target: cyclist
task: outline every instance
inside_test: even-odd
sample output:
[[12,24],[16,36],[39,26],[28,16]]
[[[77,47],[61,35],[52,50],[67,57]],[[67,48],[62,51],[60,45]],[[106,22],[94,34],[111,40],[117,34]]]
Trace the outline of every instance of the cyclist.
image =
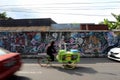
[[47,55],[49,55],[52,62],[53,60],[54,62],[54,57],[55,59],[54,54],[55,52],[56,54],[56,50],[54,44],[56,43],[53,41],[51,41],[50,45],[47,47],[46,52],[47,50]]

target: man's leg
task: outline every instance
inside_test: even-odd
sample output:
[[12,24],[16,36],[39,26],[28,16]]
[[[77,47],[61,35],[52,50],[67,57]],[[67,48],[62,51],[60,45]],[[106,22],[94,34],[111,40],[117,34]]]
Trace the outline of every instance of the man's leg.
[[50,56],[52,60],[53,62],[54,60],[54,55],[50,55]]

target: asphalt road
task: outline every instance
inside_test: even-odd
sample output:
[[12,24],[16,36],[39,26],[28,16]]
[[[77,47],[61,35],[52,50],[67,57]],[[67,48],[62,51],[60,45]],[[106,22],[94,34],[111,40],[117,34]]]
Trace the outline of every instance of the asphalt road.
[[81,58],[81,61],[80,62],[75,69],[69,70],[62,68],[62,64],[60,64],[56,62],[54,63],[52,67],[41,67],[37,64],[37,60],[35,59],[23,59],[23,65],[20,71],[19,71],[14,75],[7,80],[120,80],[120,62],[115,62],[117,61],[110,60],[106,58]]

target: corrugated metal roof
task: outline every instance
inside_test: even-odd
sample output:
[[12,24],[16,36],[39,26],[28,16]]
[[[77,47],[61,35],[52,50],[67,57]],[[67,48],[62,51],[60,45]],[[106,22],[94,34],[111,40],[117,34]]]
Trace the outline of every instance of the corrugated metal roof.
[[80,29],[83,30],[109,30],[107,25],[101,24],[81,24],[80,27],[81,25]]
[[0,26],[3,27],[11,27],[24,26],[28,27],[31,26],[51,26],[49,25],[57,23],[50,18],[44,18],[42,19],[14,19],[4,20],[0,20]]

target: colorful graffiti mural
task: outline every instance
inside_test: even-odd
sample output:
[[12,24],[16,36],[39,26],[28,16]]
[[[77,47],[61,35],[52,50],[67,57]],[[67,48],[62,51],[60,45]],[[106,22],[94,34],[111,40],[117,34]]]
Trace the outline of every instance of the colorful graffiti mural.
[[68,43],[67,48],[67,50],[69,50],[73,48],[77,48],[82,56],[92,56],[101,55],[105,55],[105,49],[110,46],[112,46],[116,44],[120,44],[120,43],[117,37],[113,32],[74,32],[76,33],[70,32],[0,32],[0,46],[14,52],[20,52],[22,54],[31,54],[44,53],[47,45],[51,40],[55,40],[56,42],[56,49],[59,49],[59,45],[62,41],[66,43]]

